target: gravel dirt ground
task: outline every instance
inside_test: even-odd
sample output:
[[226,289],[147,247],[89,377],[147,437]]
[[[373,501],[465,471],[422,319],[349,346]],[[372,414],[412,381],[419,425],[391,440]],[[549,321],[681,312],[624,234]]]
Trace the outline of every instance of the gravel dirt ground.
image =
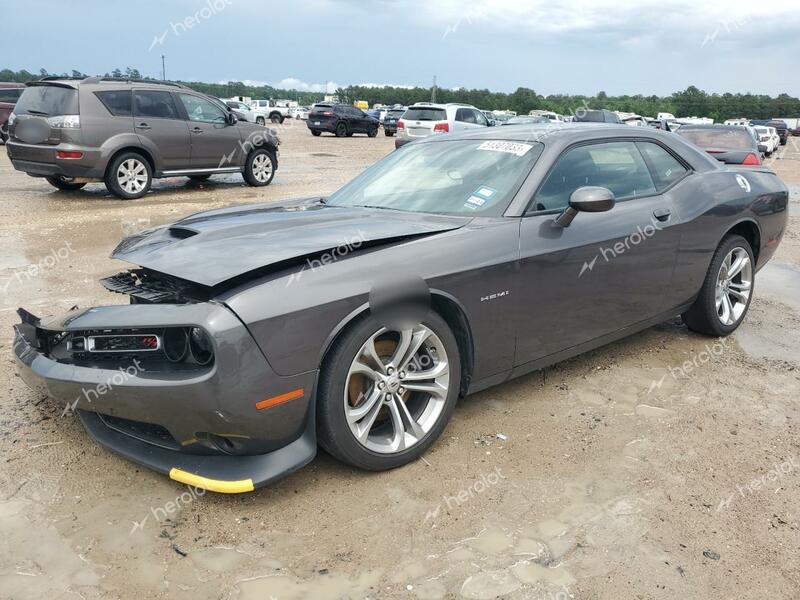
[[235,175],[198,186],[179,178],[160,181],[144,200],[126,202],[111,198],[99,184],[73,194],[55,191],[44,182],[14,171],[0,150],[0,390],[0,506],[0,598],[355,599],[359,598],[660,599],[800,598],[800,335],[800,231],[797,208],[800,197],[800,149],[795,138],[772,165],[792,188],[791,225],[775,260],[759,274],[752,310],[739,332],[724,342],[692,334],[677,319],[601,349],[464,399],[440,441],[419,461],[404,468],[379,474],[355,471],[322,454],[309,466],[270,487],[240,497],[197,492],[116,456],[91,441],[74,415],[28,389],[15,373],[10,349],[17,305],[38,314],[57,313],[72,307],[125,302],[103,290],[96,280],[126,267],[107,258],[120,236],[201,210],[329,192],[393,149],[393,137],[313,138],[303,125],[283,126],[280,167],[273,185],[254,190]]

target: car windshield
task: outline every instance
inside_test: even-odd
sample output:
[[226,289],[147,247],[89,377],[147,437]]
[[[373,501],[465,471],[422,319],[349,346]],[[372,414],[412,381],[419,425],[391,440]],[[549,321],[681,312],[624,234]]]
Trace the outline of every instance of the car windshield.
[[15,108],[15,113],[19,115],[31,114],[45,116],[79,115],[78,91],[73,88],[51,85],[26,87]]
[[754,142],[752,136],[748,134],[744,128],[720,129],[709,128],[699,129],[694,129],[682,127],[677,133],[701,148],[715,148],[739,150],[751,150],[754,146]]
[[497,216],[501,215],[540,155],[543,145],[536,143],[496,140],[454,140],[409,145],[380,161],[332,195],[326,202],[330,205],[348,207],[357,206],[437,214]]

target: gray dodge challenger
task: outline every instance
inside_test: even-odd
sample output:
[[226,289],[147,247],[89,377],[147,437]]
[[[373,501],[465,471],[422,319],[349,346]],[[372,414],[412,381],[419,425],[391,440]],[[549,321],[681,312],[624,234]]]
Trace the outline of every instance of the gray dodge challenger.
[[710,336],[727,336],[741,325],[753,297],[756,272],[773,256],[787,226],[788,189],[768,167],[727,167],[673,133],[607,125],[578,124],[559,127],[521,125],[437,136],[405,146],[377,163],[330,196],[208,211],[123,239],[111,256],[132,263],[132,269],[101,281],[109,291],[126,295],[130,303],[73,310],[62,316],[41,318],[21,309],[12,350],[23,379],[76,411],[90,435],[109,449],[185,484],[228,493],[250,491],[298,469],[314,458],[318,445],[343,462],[367,470],[391,469],[417,459],[441,436],[459,398],[614,341],[681,314],[689,329]]

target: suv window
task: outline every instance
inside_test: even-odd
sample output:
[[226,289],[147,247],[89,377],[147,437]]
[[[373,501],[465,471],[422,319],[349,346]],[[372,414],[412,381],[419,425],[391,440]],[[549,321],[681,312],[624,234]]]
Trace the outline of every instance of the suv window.
[[5,88],[0,90],[0,102],[15,103],[19,98],[24,89],[25,88]]
[[478,125],[488,126],[489,122],[486,116],[481,112],[477,110],[473,110],[475,121]]
[[35,114],[43,116],[79,115],[79,95],[76,89],[53,85],[40,85],[26,88],[19,99],[14,112],[18,114]]
[[95,92],[96,95],[113,116],[132,116],[132,98],[130,90],[122,90],[120,91],[111,91]]
[[476,123],[476,118],[474,112],[470,109],[463,108],[459,108],[456,113],[455,120],[457,121],[474,124]]
[[639,148],[651,167],[651,171],[657,190],[661,191],[667,188],[686,174],[688,170],[671,154],[665,149],[657,144],[650,142],[638,142]]
[[182,103],[186,110],[189,120],[194,122],[217,123],[227,123],[227,116],[220,106],[204,98],[189,94],[180,93],[179,96]]
[[134,108],[136,117],[175,119],[180,118],[171,93],[163,91],[150,91],[138,90],[134,92]]
[[568,204],[571,194],[580,187],[589,186],[600,186],[611,190],[619,200],[655,193],[656,189],[646,164],[634,142],[613,142],[580,146],[567,151],[559,160],[536,195],[535,210],[548,210],[565,208]]
[[404,116],[404,120],[429,121],[443,121],[447,120],[447,115],[445,109],[428,107],[410,107],[406,112]]

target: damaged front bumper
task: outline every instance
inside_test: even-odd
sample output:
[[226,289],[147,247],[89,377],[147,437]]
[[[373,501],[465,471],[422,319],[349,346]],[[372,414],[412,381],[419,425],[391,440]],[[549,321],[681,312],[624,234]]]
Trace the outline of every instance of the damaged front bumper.
[[[24,382],[64,404],[64,414],[76,411],[87,430],[100,443],[123,456],[187,484],[219,492],[245,492],[275,480],[310,462],[316,451],[312,401],[317,371],[285,377],[276,374],[239,318],[226,306],[211,301],[191,304],[134,304],[74,310],[61,317],[41,320],[20,308],[21,323],[16,325],[12,352]],[[126,336],[155,340],[153,348],[161,346],[165,331],[176,328],[198,328],[207,333],[213,347],[213,360],[204,365],[173,363],[145,351],[102,348],[89,353],[87,339],[119,341]]]

